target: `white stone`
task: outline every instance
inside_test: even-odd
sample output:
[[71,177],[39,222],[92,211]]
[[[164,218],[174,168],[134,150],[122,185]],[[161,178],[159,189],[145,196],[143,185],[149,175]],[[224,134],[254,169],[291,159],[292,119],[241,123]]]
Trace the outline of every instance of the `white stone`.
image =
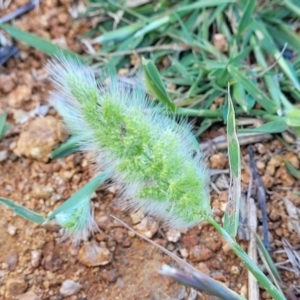
[[61,287],[60,289],[60,293],[63,297],[67,297],[76,294],[82,287],[83,286],[74,281],[68,279],[63,282]]

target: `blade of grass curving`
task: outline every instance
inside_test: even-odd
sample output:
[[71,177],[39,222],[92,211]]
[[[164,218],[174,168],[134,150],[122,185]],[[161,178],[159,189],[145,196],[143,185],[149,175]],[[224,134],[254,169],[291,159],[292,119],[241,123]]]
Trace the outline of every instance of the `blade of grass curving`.
[[276,21],[276,27],[267,24],[267,28],[270,33],[274,39],[276,41],[283,46],[287,43],[289,47],[293,47],[296,50],[300,51],[300,38],[293,30],[293,29],[288,27],[287,25],[280,21]]
[[217,6],[224,4],[227,4],[235,2],[235,0],[203,0],[199,1],[193,1],[194,3],[189,4],[185,5],[181,5],[177,10],[177,12],[181,12],[192,11],[196,9],[203,8],[205,8]]
[[246,5],[243,11],[243,14],[239,22],[238,27],[238,33],[239,35],[248,27],[251,22],[252,17],[253,19],[253,14],[257,0],[249,0]]
[[[280,90],[278,85],[276,81],[276,77],[271,75],[265,74],[264,77],[265,82],[269,92],[273,100],[279,108],[281,106],[279,94]],[[255,37],[253,36],[250,41],[253,46],[254,53],[257,63],[261,66],[263,70],[266,70],[268,67],[267,63],[259,46],[257,46],[258,43]]]
[[246,267],[254,276],[257,280],[275,300],[286,300],[286,299],[282,292],[277,289],[268,278],[254,262],[250,258],[238,243],[227,233],[225,229],[220,226],[211,216],[207,220],[222,236],[229,245],[236,255],[239,257]]
[[7,206],[8,207],[12,210],[18,215],[28,220],[38,224],[42,224],[46,221],[45,217],[23,206],[17,204],[11,200],[4,198],[0,197],[0,203]]
[[79,151],[79,147],[78,144],[80,141],[79,137],[75,136],[71,136],[68,140],[63,143],[54,150],[52,151],[50,155],[52,159],[56,159],[65,157],[71,154]]
[[290,162],[286,160],[285,163],[286,168],[289,173],[295,178],[298,179],[300,179],[300,171],[295,168]]
[[249,55],[252,50],[252,48],[251,46],[247,46],[240,52],[229,59],[229,64],[236,65],[240,65]]
[[251,82],[239,71],[233,66],[229,65],[227,68],[231,76],[238,82],[243,85],[244,88],[265,110],[271,114],[275,113],[279,107],[257,87]]
[[139,29],[144,25],[142,24],[136,23],[130,25],[115,29],[115,30],[105,33],[94,39],[92,41],[93,44],[97,43],[101,43],[114,41],[123,40],[125,39],[136,32]]
[[237,81],[234,85],[233,83],[233,97],[235,100],[247,114],[251,108],[252,107],[248,107],[248,105],[246,101],[246,93],[244,88],[243,85],[238,82]]
[[0,28],[4,29],[4,30],[14,38],[23,42],[34,48],[43,52],[47,54],[47,55],[54,56],[63,55],[64,57],[68,57],[82,61],[86,61],[88,59],[86,58],[81,56],[69,50],[60,47],[47,40],[30,33],[21,30],[15,27],[5,24],[0,24]]
[[237,137],[236,130],[235,114],[232,100],[230,94],[230,89],[228,84],[228,103],[227,126],[227,133],[228,153],[230,169],[230,183],[229,198],[228,202],[224,216],[224,228],[232,238],[236,236],[239,224],[239,212],[241,193],[241,158],[239,142]]
[[239,128],[238,133],[259,133],[257,132],[266,133],[281,133],[288,129],[288,127],[284,118],[278,118],[278,119],[264,124],[256,128],[250,128],[240,129]]
[[251,25],[253,28],[257,37],[261,44],[264,49],[269,53],[274,56],[282,70],[286,75],[292,82],[297,89],[300,90],[300,84],[295,73],[295,71],[293,67],[287,63],[285,59],[282,56],[280,52],[274,42],[271,36],[264,25],[264,23],[257,20],[252,20],[252,24]]
[[208,118],[204,119],[201,123],[201,124],[195,133],[195,136],[199,136],[209,128],[213,125],[212,124],[216,123],[217,122],[221,120],[217,119],[213,119]]
[[145,26],[134,34],[134,36],[135,38],[141,36],[143,36],[148,33],[156,29],[160,28],[164,25],[168,24],[171,20],[171,18],[170,16],[167,16],[160,18],[151,22],[147,25]]
[[91,196],[102,183],[109,178],[109,172],[107,171],[101,173],[88,182],[88,183],[81,188],[54,211],[49,215],[45,222],[47,222],[55,218],[56,215],[62,212],[70,209],[76,205],[80,200],[88,197]]
[[294,4],[292,1],[288,0],[284,0],[283,3],[285,6],[286,7],[296,15],[299,17],[300,17],[300,11],[299,2],[298,5]]
[[274,277],[279,284],[280,286],[282,283],[282,281],[279,273],[274,263],[272,258],[269,253],[269,252],[264,245],[261,239],[257,233],[255,233],[255,234],[257,245],[262,254],[270,269]]
[[143,72],[144,70],[145,80],[145,84],[148,92],[154,96],[156,98],[167,106],[170,110],[174,112],[176,108],[174,103],[171,99],[164,86],[162,80],[158,71],[156,67],[153,62],[144,58],[142,58]]

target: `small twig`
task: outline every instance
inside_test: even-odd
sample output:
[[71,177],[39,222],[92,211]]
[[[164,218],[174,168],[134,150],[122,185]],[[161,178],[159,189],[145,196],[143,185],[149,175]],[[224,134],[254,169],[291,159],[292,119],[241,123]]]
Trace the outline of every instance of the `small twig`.
[[263,183],[258,173],[257,172],[256,165],[254,159],[253,151],[251,145],[248,149],[249,158],[250,166],[252,170],[253,178],[256,182],[257,186],[257,197],[260,208],[262,213],[263,233],[263,241],[265,246],[267,250],[270,250],[271,248],[268,237],[268,224],[267,220],[266,203],[266,194],[265,189],[263,185]]
[[27,4],[24,6],[20,7],[4,16],[0,18],[0,23],[4,23],[14,19],[24,14],[33,9],[37,6],[39,5],[40,0],[34,0],[32,1],[31,1]]
[[249,80],[257,79],[261,77],[270,70],[277,64],[279,60],[283,55],[286,49],[288,44],[286,43],[285,43],[283,48],[281,52],[280,53],[280,54],[273,63],[274,64],[272,64],[260,73],[256,75],[248,77],[248,81]]
[[[264,142],[268,140],[272,139],[272,135],[268,134],[254,133],[250,133],[252,134],[246,133],[248,134],[237,134],[238,138],[240,146],[241,146],[258,143],[259,142]],[[226,136],[219,136],[209,141],[202,143],[201,144],[201,149],[204,150],[210,149],[215,150],[223,150],[227,149],[228,144],[227,141]]]

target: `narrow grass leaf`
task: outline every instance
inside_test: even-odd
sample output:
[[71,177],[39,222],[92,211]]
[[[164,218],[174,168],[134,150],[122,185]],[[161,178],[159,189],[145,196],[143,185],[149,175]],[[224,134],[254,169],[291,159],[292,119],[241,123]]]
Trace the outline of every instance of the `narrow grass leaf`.
[[243,14],[239,22],[238,27],[238,34],[241,34],[248,26],[251,22],[252,17],[253,19],[253,14],[257,0],[248,0],[246,5],[243,11]]
[[69,50],[60,47],[45,39],[39,37],[35,35],[21,30],[13,26],[12,26],[5,24],[0,24],[0,28],[4,29],[4,30],[14,38],[19,40],[25,43],[34,48],[43,52],[48,55],[53,56],[64,55],[65,57],[69,57],[73,59],[77,59],[81,61],[85,61],[87,59]]
[[285,163],[285,165],[288,171],[291,175],[297,179],[300,179],[300,171],[295,168],[290,162],[286,160]]
[[121,27],[109,32],[105,33],[94,39],[92,41],[93,44],[97,43],[101,43],[115,41],[123,40],[125,39],[136,32],[139,29],[144,25],[142,24],[137,23]]
[[0,197],[0,203],[7,206],[8,207],[12,210],[18,215],[28,220],[38,224],[42,224],[46,221],[45,217],[23,206],[17,204],[11,200],[4,198]]
[[240,65],[249,55],[252,50],[252,47],[248,46],[243,49],[243,51],[242,51],[229,59],[229,64],[236,65]]
[[229,65],[227,68],[231,76],[238,82],[243,85],[243,86],[252,97],[268,112],[272,114],[277,111],[278,108],[276,104],[266,95],[239,71],[233,66]]
[[174,103],[171,99],[164,86],[162,80],[158,71],[156,67],[153,62],[144,58],[142,60],[144,74],[145,76],[145,84],[148,91],[151,94],[167,106],[170,110],[174,112],[176,108]]
[[236,82],[233,86],[233,96],[234,100],[238,103],[245,112],[249,112],[249,108],[246,101],[246,93],[244,88],[243,85],[238,82]]
[[236,128],[235,115],[233,103],[230,95],[229,84],[228,87],[228,103],[227,126],[227,133],[228,153],[230,169],[230,183],[229,198],[228,202],[224,216],[224,228],[232,238],[236,236],[239,224],[239,213],[241,193],[241,158],[239,142],[237,137]]
[[5,134],[9,128],[5,123],[7,118],[7,113],[5,110],[0,116],[0,141],[2,140]]
[[294,4],[292,1],[288,0],[284,0],[283,3],[286,7],[296,15],[299,17],[300,17],[300,10],[299,3],[298,1],[298,5]]
[[[276,75],[269,75],[267,74],[263,77],[265,82],[269,93],[272,99],[276,104],[279,108],[281,106],[280,97],[280,90],[279,85],[276,80]],[[255,46],[254,49],[254,53],[256,60],[258,64],[262,69],[263,71],[267,69],[268,67],[267,63],[259,46]],[[254,36],[250,43],[256,44],[257,42],[255,38]]]
[[287,64],[286,60],[283,58],[281,54],[273,40],[273,39],[262,22],[256,20],[252,20],[252,24],[251,25],[253,28],[257,37],[260,42],[262,46],[268,53],[272,54],[277,61],[282,70],[285,74],[292,82],[297,89],[300,90],[300,84],[295,73],[294,69],[291,65]]
[[79,151],[79,147],[78,144],[80,140],[79,137],[75,136],[73,136],[59,146],[54,150],[52,151],[50,155],[52,159],[56,159],[65,157],[71,154]]
[[239,133],[281,133],[288,129],[288,127],[285,120],[282,118],[278,118],[278,119],[267,123],[260,126],[256,128],[247,128],[238,130]]
[[54,211],[53,211],[45,221],[46,222],[47,222],[55,218],[56,215],[67,210],[69,210],[75,206],[79,201],[92,195],[101,184],[109,177],[109,173],[107,172],[103,172],[91,180],[74,194],[68,199],[60,206]]
[[181,5],[177,10],[177,12],[181,12],[192,11],[196,9],[210,7],[218,6],[222,4],[227,4],[235,2],[235,0],[203,0],[199,1],[195,1],[194,3],[186,5]]
[[280,283],[282,282],[281,278],[277,269],[273,261],[273,260],[258,234],[255,233],[257,245],[258,247],[261,251],[264,257],[267,262],[269,267],[277,281]]
[[134,37],[137,38],[135,37],[143,36],[147,33],[154,30],[159,28],[164,25],[169,23],[170,21],[170,16],[166,16],[164,17],[159,19],[149,23],[149,24],[145,26],[140,30],[135,33]]
[[284,46],[286,42],[289,46],[287,47],[292,47],[296,50],[300,51],[300,37],[295,33],[293,29],[288,27],[287,25],[282,22],[277,21],[279,22],[276,23],[276,27],[268,25],[267,28],[270,33],[276,42],[277,41],[280,45]]

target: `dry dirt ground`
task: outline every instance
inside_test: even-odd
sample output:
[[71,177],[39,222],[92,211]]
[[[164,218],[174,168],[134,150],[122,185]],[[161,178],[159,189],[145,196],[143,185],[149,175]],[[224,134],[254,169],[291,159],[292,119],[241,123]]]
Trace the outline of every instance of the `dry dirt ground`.
[[[77,249],[66,242],[59,242],[62,232],[55,223],[44,227],[35,225],[19,217],[4,206],[0,206],[0,299],[74,299],[104,300],[121,299],[188,299],[190,290],[156,273],[163,263],[176,266],[172,260],[148,243],[133,234],[111,218],[110,214],[115,215],[141,232],[146,232],[156,242],[184,258],[199,270],[222,282],[247,297],[247,272],[243,265],[210,225],[201,224],[185,233],[164,229],[153,218],[121,212],[116,205],[114,187],[103,185],[92,198],[96,219],[101,231]],[[50,212],[81,187],[94,175],[87,156],[77,153],[66,158],[54,160],[49,159],[49,152],[68,136],[57,114],[47,101],[50,87],[44,66],[48,58],[41,53],[17,42],[20,53],[17,57],[9,59],[0,70],[0,110],[8,111],[8,121],[12,127],[0,144],[0,195],[45,215]],[[290,201],[289,205],[296,211],[300,206],[300,198],[293,193],[299,190],[299,182],[289,175],[284,165],[285,158],[299,169],[299,154],[285,151],[282,145],[277,139],[264,144],[258,142],[254,146],[258,170],[268,191],[267,198],[267,207],[271,253],[275,262],[285,262],[288,258],[282,242],[285,238],[294,248],[295,252],[300,249],[299,224],[297,219],[291,219],[286,208],[285,198]],[[73,21],[69,11],[72,0],[44,0],[37,11],[32,11],[13,22],[17,27],[33,32],[79,53],[84,53],[84,47],[76,38],[90,29],[89,20]],[[214,184],[211,197],[217,220],[221,221],[228,195],[226,183],[228,179],[227,174],[212,176]],[[280,271],[284,283],[294,291],[300,283],[295,265],[288,263]],[[226,170],[228,166],[226,151],[215,151],[210,152],[209,164],[211,169]],[[242,178],[244,190],[246,193],[250,179],[246,149],[243,149],[243,160],[245,164]],[[202,136],[203,141],[225,134],[221,126],[213,128]],[[14,0],[0,15],[6,14],[29,1],[23,0]],[[261,299],[270,299],[266,293],[261,290]],[[241,241],[242,246],[246,249],[249,242]],[[214,299],[203,295],[201,299]],[[258,217],[259,223],[262,217],[259,211]],[[263,231],[260,222],[258,232]]]

